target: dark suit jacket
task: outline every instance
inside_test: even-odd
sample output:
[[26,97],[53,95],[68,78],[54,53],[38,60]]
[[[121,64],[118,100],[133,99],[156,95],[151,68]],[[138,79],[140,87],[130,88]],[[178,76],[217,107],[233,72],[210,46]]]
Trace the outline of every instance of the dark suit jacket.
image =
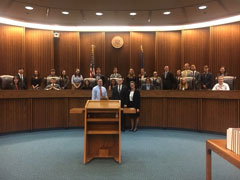
[[27,89],[27,79],[23,74],[23,81],[20,77],[18,73],[16,76],[18,77],[19,81],[19,85],[21,88],[22,89]]
[[167,75],[165,79],[165,71],[161,76],[161,77],[163,81],[163,89],[167,90],[168,89],[173,89],[175,81],[175,79],[173,73],[169,72],[168,71]]
[[123,106],[128,103],[126,103],[126,98],[127,98],[126,96],[128,91],[127,87],[124,85],[122,85],[122,90],[121,88],[120,94],[118,90],[118,85],[116,86],[112,89],[112,94],[111,99],[114,100],[121,100],[121,107],[125,107]]
[[[133,97],[133,102],[134,106],[136,109],[140,109],[140,92],[136,89],[135,89]],[[127,105],[131,104],[130,103],[129,95],[130,93],[130,89],[127,93],[127,99],[126,97],[127,101]]]
[[212,75],[213,74],[209,73],[205,75],[205,73],[202,73],[201,76],[201,82],[202,86],[205,85],[206,85],[207,89],[211,89],[212,87]]
[[[146,86],[147,88],[146,84],[145,84],[141,86],[141,90],[147,90]],[[154,88],[152,84],[150,84],[150,90],[153,90]]]

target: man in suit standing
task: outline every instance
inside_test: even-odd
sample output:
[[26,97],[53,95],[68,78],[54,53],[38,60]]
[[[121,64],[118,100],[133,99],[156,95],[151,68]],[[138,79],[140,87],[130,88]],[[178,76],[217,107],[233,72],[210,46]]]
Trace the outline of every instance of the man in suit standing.
[[[121,108],[123,108],[126,103],[126,95],[128,91],[128,88],[124,85],[123,84],[123,80],[122,78],[118,78],[117,82],[117,86],[114,87],[112,91],[112,94],[111,99],[114,100],[121,100]],[[125,131],[125,126],[124,128],[125,122],[125,120],[124,115],[125,114],[121,113],[121,127],[122,131]]]
[[200,84],[199,86],[201,78],[201,74],[197,71],[196,72],[196,67],[193,63],[191,66],[192,73],[193,71],[194,85],[194,89],[200,89]]
[[169,66],[165,66],[164,68],[164,72],[161,77],[163,81],[163,88],[164,90],[168,90],[173,89],[174,82],[175,82],[173,73],[171,72],[169,72]]
[[209,69],[207,65],[204,66],[204,71],[201,75],[201,79],[202,89],[211,89],[212,87],[212,75],[209,71]]
[[23,69],[22,67],[18,69],[18,73],[17,76],[19,80],[19,85],[21,89],[27,89],[27,79],[24,75],[24,67]]

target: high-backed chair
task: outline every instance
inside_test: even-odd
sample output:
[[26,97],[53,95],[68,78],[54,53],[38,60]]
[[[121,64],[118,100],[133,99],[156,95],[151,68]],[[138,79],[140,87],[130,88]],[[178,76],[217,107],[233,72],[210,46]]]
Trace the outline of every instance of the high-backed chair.
[[0,89],[11,89],[11,85],[13,81],[14,76],[10,75],[4,75],[0,76]]
[[84,81],[87,80],[89,81],[91,87],[94,87],[97,83],[96,82],[96,78],[84,78]]
[[188,87],[191,91],[193,89],[194,85],[193,86],[194,78],[192,77],[184,77],[186,80],[188,84]]
[[223,78],[225,83],[226,83],[229,85],[230,89],[230,90],[234,90],[235,88],[235,83],[236,77],[234,76],[225,76]]
[[49,85],[50,83],[51,85],[51,79],[54,78],[56,79],[56,84],[59,84],[60,86],[60,77],[56,76],[52,77],[46,77],[44,78],[45,82],[45,86]]

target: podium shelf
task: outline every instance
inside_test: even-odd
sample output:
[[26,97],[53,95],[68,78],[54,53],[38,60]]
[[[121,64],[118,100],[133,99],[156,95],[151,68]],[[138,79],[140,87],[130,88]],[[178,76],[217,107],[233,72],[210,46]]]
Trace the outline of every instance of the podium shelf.
[[89,118],[88,117],[87,122],[118,122],[119,121],[118,118]]
[[91,135],[89,134],[119,134],[119,131],[115,130],[88,130],[87,133],[87,134]]

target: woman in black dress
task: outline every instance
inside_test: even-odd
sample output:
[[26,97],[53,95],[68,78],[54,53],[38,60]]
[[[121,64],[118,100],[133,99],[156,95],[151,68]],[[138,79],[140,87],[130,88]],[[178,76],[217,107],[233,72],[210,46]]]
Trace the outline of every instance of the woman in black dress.
[[40,75],[38,71],[36,70],[34,70],[34,74],[31,79],[31,85],[34,90],[40,89],[42,80],[40,77]]
[[140,107],[140,93],[135,87],[135,82],[131,81],[130,84],[130,90],[128,92],[126,97],[127,107],[131,108],[135,108],[136,109],[136,113],[134,114],[130,114],[129,119],[130,117],[131,123],[131,127],[130,131],[132,131],[136,132],[137,131],[138,121],[139,123]]

